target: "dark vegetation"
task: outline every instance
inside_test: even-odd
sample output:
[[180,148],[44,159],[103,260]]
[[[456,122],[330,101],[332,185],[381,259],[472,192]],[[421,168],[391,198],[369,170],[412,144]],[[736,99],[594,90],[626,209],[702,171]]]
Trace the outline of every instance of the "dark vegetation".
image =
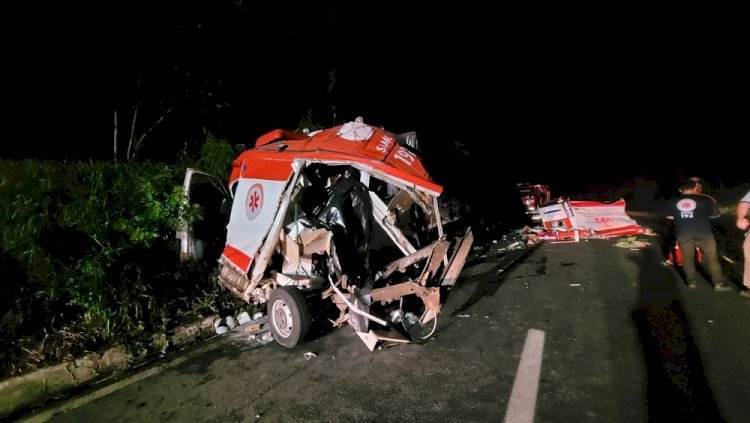
[[177,325],[233,306],[234,299],[210,279],[216,263],[196,262],[179,263],[179,242],[175,237],[179,209],[189,221],[204,213],[199,207],[187,206],[181,188],[185,167],[190,164],[226,174],[235,151],[225,142],[209,137],[200,156],[171,165],[161,164],[102,162],[0,161],[0,213],[3,223],[0,234],[0,377],[7,377],[123,342],[135,357],[149,354],[152,333],[167,333]]

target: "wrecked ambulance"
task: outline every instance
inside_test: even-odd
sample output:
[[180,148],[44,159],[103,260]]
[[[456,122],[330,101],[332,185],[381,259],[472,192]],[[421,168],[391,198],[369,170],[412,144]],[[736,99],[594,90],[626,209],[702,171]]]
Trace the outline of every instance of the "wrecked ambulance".
[[[234,160],[228,184],[224,187],[216,178],[194,169],[188,169],[183,188],[190,199],[196,178],[204,178],[225,198],[217,214],[227,214],[226,235],[218,261],[218,282],[244,301],[265,306],[273,338],[281,345],[291,348],[304,341],[314,319],[329,322],[337,327],[348,323],[372,351],[379,341],[409,342],[408,334],[395,324],[410,313],[426,329],[434,330],[441,305],[441,293],[455,283],[473,243],[472,230],[465,228],[452,235],[445,232],[441,220],[438,198],[443,188],[431,179],[418,156],[398,135],[358,120],[309,134],[278,129],[259,137],[254,148],[245,150]],[[208,247],[195,223],[178,229],[182,258],[196,257]]]

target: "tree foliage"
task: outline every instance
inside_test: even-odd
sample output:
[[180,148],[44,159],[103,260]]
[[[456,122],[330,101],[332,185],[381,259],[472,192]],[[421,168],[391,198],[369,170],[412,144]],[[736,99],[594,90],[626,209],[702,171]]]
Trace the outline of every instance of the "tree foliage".
[[[4,223],[0,228],[0,278],[4,282],[0,287],[0,347],[0,361],[10,362],[12,351],[20,349],[17,338],[45,339],[50,333],[64,333],[74,326],[90,334],[89,341],[73,348],[87,349],[152,332],[164,332],[179,313],[200,307],[205,311],[212,311],[205,301],[217,299],[219,288],[209,277],[213,266],[198,263],[180,264],[175,229],[182,220],[192,221],[200,216],[202,210],[187,204],[181,189],[184,167],[155,164],[99,162],[8,161],[0,159],[0,217]],[[227,147],[219,140],[208,143],[209,156],[201,159],[209,167],[226,154]],[[52,341],[41,342],[41,349],[51,348]],[[41,351],[39,356],[50,355],[51,351]]]

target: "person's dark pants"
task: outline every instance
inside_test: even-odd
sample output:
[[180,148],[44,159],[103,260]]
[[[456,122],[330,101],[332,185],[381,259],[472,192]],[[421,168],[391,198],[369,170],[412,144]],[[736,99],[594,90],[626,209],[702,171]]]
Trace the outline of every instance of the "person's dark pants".
[[[676,239],[675,236],[673,226],[670,226],[665,229],[663,233],[664,235],[662,241],[663,242],[662,249],[663,254],[666,260],[670,260],[670,254],[674,257],[674,252]],[[676,261],[676,258],[672,259]]]
[[696,248],[700,248],[702,255],[702,264],[709,274],[714,285],[720,285],[724,283],[724,278],[718,258],[717,246],[714,237],[710,237],[695,239],[679,238],[678,236],[677,240],[682,257],[682,268],[688,283],[696,283],[698,274],[695,265]]

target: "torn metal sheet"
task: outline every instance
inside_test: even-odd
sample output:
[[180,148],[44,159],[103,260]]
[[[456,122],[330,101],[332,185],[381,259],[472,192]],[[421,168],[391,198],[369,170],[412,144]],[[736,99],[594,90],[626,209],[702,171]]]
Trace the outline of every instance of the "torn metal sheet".
[[410,294],[415,294],[423,300],[427,309],[436,310],[440,310],[440,292],[438,287],[426,288],[416,283],[410,281],[399,284],[386,286],[387,287],[373,289],[371,293],[371,297],[373,301],[385,301],[383,302],[393,301]]
[[396,218],[393,212],[389,211],[382,200],[375,193],[370,192],[371,201],[373,206],[373,214],[374,220],[384,231],[402,252],[404,254],[413,254],[416,250],[416,249],[396,225]]
[[610,203],[591,201],[571,201],[562,199],[556,203],[544,206],[539,208],[544,228],[549,235],[543,234],[543,239],[548,239],[552,237],[556,239],[577,239],[592,237],[611,237],[643,234],[648,232],[648,228],[643,227],[625,213],[626,201],[623,199]]
[[397,270],[402,273],[404,273],[408,267],[413,265],[418,262],[425,259],[431,255],[436,244],[431,244],[411,254],[396,260],[388,265],[380,274],[380,278],[388,278]]
[[336,288],[335,284],[331,284],[331,287],[338,296],[349,308],[350,312],[363,316],[371,320],[384,326],[387,326],[387,322],[377,317],[372,315],[361,309],[361,307],[355,305],[354,303],[357,302],[357,298],[350,301],[338,288]]
[[464,237],[459,240],[454,248],[454,253],[451,258],[449,264],[441,278],[440,285],[443,286],[453,286],[458,278],[459,275],[464,266],[467,257],[473,243],[473,233],[469,228],[464,236]]
[[449,241],[441,240],[433,244],[434,246],[430,254],[427,264],[418,279],[420,285],[425,286],[428,280],[434,277],[439,266],[443,263],[446,258],[446,254],[450,245]]
[[370,351],[374,351],[376,346],[380,340],[378,336],[371,330],[367,332],[355,331],[355,332],[365,344]]

